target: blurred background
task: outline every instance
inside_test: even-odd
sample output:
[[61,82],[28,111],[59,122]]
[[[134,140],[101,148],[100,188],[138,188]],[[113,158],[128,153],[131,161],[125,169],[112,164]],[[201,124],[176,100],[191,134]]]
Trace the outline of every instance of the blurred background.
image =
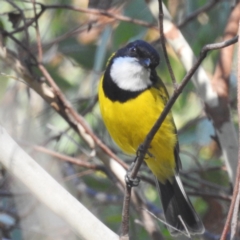
[[[94,133],[99,138],[122,160],[130,164],[133,158],[123,154],[110,138],[102,121],[97,100],[97,87],[108,58],[119,48],[136,39],[143,39],[153,44],[160,54],[161,62],[157,70],[166,85],[171,96],[174,90],[162,51],[159,37],[156,1],[144,0],[105,0],[39,1],[34,6],[33,1],[1,1],[0,18],[0,39],[1,51],[5,47],[24,65],[35,82],[45,82],[46,80],[33,59],[39,57],[38,36],[36,32],[36,21],[38,25],[42,47],[42,63],[73,107],[85,120]],[[23,75],[19,74],[11,64],[1,57],[0,62],[0,123],[23,149],[41,165],[62,185],[113,231],[120,233],[121,216],[123,193],[116,185],[116,180],[95,152],[88,144],[37,92],[30,88]],[[225,166],[222,148],[216,133],[216,126],[210,118],[204,103],[191,81],[186,87],[174,105],[172,111],[178,132],[183,169],[181,174],[184,185],[196,210],[203,220],[206,230],[205,235],[193,239],[218,239],[222,231],[230,203],[233,186]],[[38,201],[33,195],[0,164],[0,233],[3,239],[78,239],[64,220],[59,218]],[[164,3],[174,23],[182,33],[197,57],[205,44],[222,41],[226,33],[225,29],[234,9],[240,8],[234,1],[180,0],[165,0]],[[230,119],[237,132],[236,69],[236,50],[234,46],[230,59],[230,70],[225,78],[225,84],[215,83],[213,87],[227,103]],[[149,210],[158,217],[162,217],[161,205],[153,182],[142,180],[138,190]],[[137,210],[132,207],[130,219],[130,230],[132,239],[154,239],[146,229]],[[177,81],[179,84],[186,73],[184,66],[172,48],[167,44],[168,55]],[[209,53],[202,65],[210,80],[213,79],[220,56],[219,50]],[[173,239],[161,222],[155,219],[163,239]],[[113,16],[124,16],[146,22],[150,26],[145,26],[116,18]],[[91,164],[91,168],[78,164],[71,163],[67,157],[71,157]],[[153,181],[153,177],[143,165],[139,175]],[[96,14],[98,10],[111,12],[111,17],[101,14]],[[95,9],[95,11],[85,12],[81,9]],[[68,8],[66,4],[71,4],[72,8]]]

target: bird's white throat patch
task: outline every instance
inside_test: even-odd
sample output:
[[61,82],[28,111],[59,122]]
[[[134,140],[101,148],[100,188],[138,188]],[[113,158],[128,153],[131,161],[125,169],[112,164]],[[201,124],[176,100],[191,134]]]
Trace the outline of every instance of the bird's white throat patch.
[[141,65],[139,63],[137,59],[136,58],[128,57],[117,57],[113,62],[112,67],[111,65],[110,75],[112,79],[117,85],[120,88],[124,90],[134,91],[138,91],[143,90],[149,87],[152,83],[150,80],[150,70],[145,68]]

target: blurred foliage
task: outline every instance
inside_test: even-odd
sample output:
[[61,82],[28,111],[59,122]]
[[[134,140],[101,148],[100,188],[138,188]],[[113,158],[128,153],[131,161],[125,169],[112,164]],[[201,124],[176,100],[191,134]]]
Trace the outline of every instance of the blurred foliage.
[[[150,29],[131,23],[115,21],[107,22],[106,17],[100,15],[94,16],[62,8],[46,10],[39,20],[40,31],[43,50],[43,58],[44,64],[57,84],[79,112],[84,114],[84,118],[99,137],[123,159],[132,159],[120,152],[107,133],[101,118],[96,98],[98,81],[109,56],[121,46],[134,39],[157,40],[159,34]],[[53,175],[58,167],[65,173],[67,167],[60,160],[38,153],[31,149],[31,145],[43,145],[58,152],[79,158],[97,164],[101,164],[100,160],[91,156],[91,151],[86,144],[73,130],[69,130],[67,123],[19,79],[15,81],[15,72],[0,61],[0,122],[19,143],[38,161]],[[196,194],[198,189],[219,193],[229,186],[227,175],[222,166],[221,156],[218,144],[212,138],[215,134],[214,128],[204,113],[204,107],[195,90],[191,82],[178,99],[172,110],[176,125],[179,130],[179,137],[184,174],[191,174],[198,179],[203,179],[219,185],[219,189],[212,190],[199,180],[191,180],[195,188],[185,187],[196,193],[192,200],[196,210],[204,216],[208,210],[208,200]],[[78,166],[73,166],[73,174],[65,174],[59,181],[86,206],[114,231],[118,233],[121,220],[122,199],[123,195],[105,173],[92,171]],[[180,29],[197,56],[204,44],[216,42],[221,38],[230,12],[230,3],[226,1],[219,1],[214,8],[201,14]],[[148,7],[147,1],[141,0],[132,0],[127,2],[122,6],[118,4],[114,11],[119,14],[123,14],[129,17],[157,23]],[[14,239],[44,239],[51,230],[47,229],[43,237],[40,232],[34,230],[36,224],[34,219],[34,224],[29,225],[28,234],[18,225],[14,228],[2,231],[2,236]],[[209,2],[197,0],[184,0],[173,19],[183,20],[188,14]],[[19,11],[11,4],[2,0],[0,14],[0,27],[9,32],[14,30],[12,24],[9,20],[8,13]],[[140,217],[136,211],[131,210],[131,234],[135,240],[149,239],[148,234],[141,225],[134,222]],[[156,47],[161,55],[161,64],[158,69],[158,73],[165,83],[170,94],[174,91],[161,49],[157,43]],[[170,59],[177,80],[179,83],[186,73],[181,63],[170,47],[167,45]],[[142,191],[148,201],[159,209],[159,201],[155,188],[146,183],[141,183]],[[217,51],[208,55],[203,64],[209,75],[213,74],[218,55]],[[25,1],[13,1],[29,19],[34,17],[32,3]],[[27,60],[23,49],[10,39],[5,38],[6,46],[19,54],[23,62]],[[101,192],[118,197],[117,202],[99,202],[95,197],[95,192]],[[43,4],[71,4],[81,7],[88,7],[88,1],[63,1],[42,1]],[[32,53],[37,55],[36,31],[30,26],[28,34]],[[93,191],[83,194],[77,187],[80,181]],[[26,35],[24,31],[14,35],[22,44],[26,43]],[[15,204],[4,204],[11,199],[1,200],[1,205],[12,210],[16,208]],[[163,235],[168,239],[172,239],[162,223],[159,224]],[[104,39],[104,31],[108,26],[110,30],[108,40]],[[226,207],[230,202],[214,199]],[[165,4],[177,4],[177,1],[164,0]],[[2,186],[9,189],[9,183],[4,179]],[[6,178],[6,174],[2,168],[2,179]],[[36,76],[41,78],[40,71],[35,71]],[[215,168],[215,171],[203,171],[209,168]],[[150,175],[143,167],[143,174]],[[89,24],[94,19],[97,23]],[[217,228],[213,233],[220,233]],[[184,14],[180,17],[180,12]]]

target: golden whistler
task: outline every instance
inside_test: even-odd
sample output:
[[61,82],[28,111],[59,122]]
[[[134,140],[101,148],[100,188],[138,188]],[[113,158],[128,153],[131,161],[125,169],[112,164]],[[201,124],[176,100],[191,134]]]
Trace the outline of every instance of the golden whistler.
[[[168,98],[168,93],[163,83],[157,74],[155,69],[158,65],[160,60],[158,53],[151,45],[146,42],[141,40],[137,40],[118,50],[109,60],[104,74],[101,79],[99,87],[99,101],[101,113],[105,124],[112,138],[123,151],[128,154],[134,155],[141,144],[163,110]],[[170,112],[153,139],[148,150],[145,161],[157,180],[157,187],[161,199],[165,217],[169,230],[172,235],[185,234],[200,234],[204,232],[204,228],[189,199],[185,192],[180,178],[178,173],[181,166],[179,155],[179,150],[176,129]]]

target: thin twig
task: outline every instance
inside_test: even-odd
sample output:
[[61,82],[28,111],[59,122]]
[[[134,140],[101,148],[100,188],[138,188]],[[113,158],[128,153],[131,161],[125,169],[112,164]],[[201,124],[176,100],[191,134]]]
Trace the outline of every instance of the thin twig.
[[26,47],[29,47],[29,34],[27,28],[28,30],[27,22],[24,14],[22,9],[18,7],[18,5],[13,2],[15,1],[11,1],[7,0],[7,2],[17,9],[21,16],[21,18],[23,21],[23,28],[25,36],[26,40],[25,38],[26,43]]
[[20,27],[13,31],[8,34],[11,34],[12,35],[19,32],[23,31],[33,24],[34,22],[38,20],[45,10],[46,10],[43,4],[37,3],[35,3],[41,6],[41,8],[40,12],[35,16],[36,17],[26,22],[27,23],[23,25],[25,26]]
[[36,26],[35,25],[37,39],[38,53],[38,61],[41,62],[42,62],[43,53],[42,49],[41,38],[40,34],[38,21],[36,9],[36,4],[35,0],[32,0],[33,4],[34,13],[34,17]]
[[[82,136],[92,149],[96,148],[95,147],[95,144],[99,145],[108,155],[112,157],[119,163],[126,168],[128,166],[124,163],[112,153],[110,149],[104,145],[100,139],[88,128],[85,122],[81,116],[77,114],[65,97],[64,95],[42,63],[40,62],[38,66],[40,70],[50,85],[53,89],[57,97],[60,101],[63,108],[59,110],[65,112],[64,116],[62,113],[62,115],[70,124],[77,132],[82,132],[81,136]],[[40,34],[38,27],[38,25],[36,25],[38,47],[39,57],[41,60],[42,56],[42,48]],[[68,120],[74,117],[74,122]],[[59,111],[58,107],[54,109]],[[70,117],[66,118],[66,115]],[[88,135],[90,135],[90,139]],[[75,122],[75,124],[72,123]]]
[[[240,146],[238,150],[239,151],[238,156],[238,162],[237,173],[234,188],[233,195],[227,218],[226,221],[220,240],[225,240],[229,231],[229,229],[231,222],[235,206],[235,204],[239,204],[236,200],[239,193],[240,172]],[[240,39],[239,37],[238,44],[238,84],[237,89],[238,95],[238,121],[239,127],[240,125],[240,46]],[[240,34],[240,24],[239,27],[238,34]],[[239,134],[240,132],[240,127],[239,128]],[[240,142],[240,137],[239,139],[239,144]]]
[[37,62],[37,60],[30,50],[20,41],[16,38],[10,33],[6,31],[0,26],[0,34],[1,34],[8,37],[14,41],[19,46],[25,51],[26,51],[33,62],[35,65]]
[[[69,124],[79,133],[80,127],[84,129],[83,130],[86,135],[82,136],[85,137],[86,142],[88,142],[89,146],[93,148],[96,147],[93,145],[97,144],[107,155],[111,157],[115,160],[122,166],[126,169],[127,168],[127,164],[126,164],[122,161],[104,144],[91,130],[87,125],[82,117],[73,109],[71,105],[67,100],[51,76],[46,69],[42,64],[39,64],[39,68],[42,73],[47,80],[51,87],[53,88],[54,92],[62,105],[62,109],[55,108],[52,106],[56,111],[60,113]],[[91,138],[91,139],[87,136],[88,134]],[[93,140],[94,142],[91,141]]]
[[181,28],[182,27],[195,18],[200,14],[207,11],[211,9],[219,2],[221,1],[219,0],[212,0],[212,1],[203,6],[199,8],[195,11],[188,15],[183,21],[178,24],[177,25],[178,28]]
[[231,231],[230,229],[231,234],[230,239],[233,240],[235,239],[236,231],[237,233],[238,221],[239,206],[240,200],[240,182],[238,182],[238,187],[237,191],[238,190],[234,206],[233,211],[232,219],[231,224]]
[[28,21],[26,23],[24,26],[20,27],[9,33],[11,35],[20,32],[24,30],[33,24],[47,9],[66,9],[74,11],[92,14],[97,15],[102,15],[107,17],[110,18],[121,21],[131,23],[152,29],[158,31],[158,27],[153,23],[151,23],[137,19],[136,19],[118,14],[112,12],[107,10],[97,9],[91,9],[87,8],[77,7],[70,5],[65,4],[45,5],[41,3],[36,2],[35,4],[37,4],[41,6],[41,10],[40,11],[35,17],[35,18]]
[[71,5],[63,4],[57,4],[55,5],[45,5],[43,6],[47,9],[67,9],[75,11],[80,12],[88,13],[96,15],[101,15],[118,20],[135,24],[149,28],[150,28],[154,29],[158,31],[156,24],[146,22],[141,20],[135,19],[125,16],[111,12],[111,11],[99,9],[91,9],[87,8],[77,7]]
[[[79,130],[80,124],[82,127],[82,131],[87,134],[92,138],[96,145],[97,145],[110,157],[116,161],[122,166],[126,169],[128,168],[127,164],[122,161],[102,142],[91,130],[87,125],[82,117],[76,113],[70,104],[66,99],[50,75],[43,65],[39,63],[39,69],[40,69],[52,88],[51,90],[46,86],[42,83],[37,81],[30,76],[28,70],[19,61],[16,61],[16,55],[11,51],[7,49],[7,54],[4,54],[4,59],[7,58],[8,64],[10,64],[12,68],[14,68],[18,73],[23,74],[23,77],[26,81],[26,83],[45,99],[52,107],[54,109],[64,118],[75,131],[81,135]],[[5,35],[9,37],[19,45],[25,49],[29,54],[31,54],[21,43],[13,36],[5,31],[0,29],[0,31],[3,31]],[[31,56],[36,64],[37,64],[36,56]],[[0,44],[1,47],[1,41]]]
[[57,158],[61,160],[66,161],[79,166],[94,170],[98,170],[102,169],[102,166],[94,164],[92,164],[86,161],[84,161],[78,158],[71,157],[67,155],[62,154],[46,148],[42,146],[39,146],[35,145],[30,147],[36,151],[42,152],[51,156]]
[[129,215],[130,208],[131,192],[131,188],[130,186],[126,184],[125,190],[124,193],[123,211],[122,214],[122,221],[121,236],[125,239],[129,239]]
[[167,52],[165,40],[163,24],[163,20],[164,16],[163,11],[162,2],[163,1],[159,0],[159,28],[161,39],[160,37],[161,43],[163,50],[164,55],[168,69],[173,85],[174,89],[176,89],[177,88],[176,79],[174,75],[174,73],[171,66],[169,58]]

